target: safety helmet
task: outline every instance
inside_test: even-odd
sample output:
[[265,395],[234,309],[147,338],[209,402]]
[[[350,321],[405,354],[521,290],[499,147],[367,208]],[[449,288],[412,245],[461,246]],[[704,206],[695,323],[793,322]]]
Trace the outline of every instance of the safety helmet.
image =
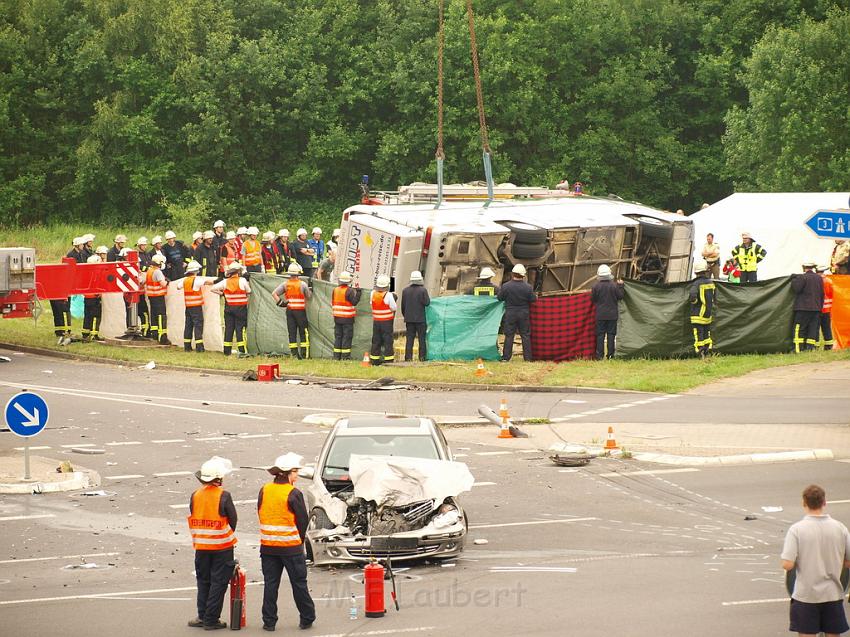
[[187,265],[186,268],[186,272],[200,271],[202,268],[201,264],[195,260],[191,260]]
[[243,267],[241,263],[237,261],[232,261],[228,266],[226,272],[230,274],[236,272],[241,272]]
[[164,241],[160,235],[155,235],[152,240],[152,244],[157,245],[155,244],[160,244]]
[[284,237],[288,238],[290,235],[288,229],[280,229],[278,233],[279,238],[280,237]]
[[512,269],[512,273],[515,274],[525,277],[527,273],[525,266],[522,264],[516,264]]
[[198,240],[202,238],[204,234],[200,231],[195,231],[192,236],[192,238],[193,242]]
[[612,277],[612,272],[610,268],[607,264],[603,264],[598,267],[597,272],[597,277]]
[[804,259],[801,265],[805,268],[812,268],[816,267],[816,261],[813,259],[809,257],[809,258]]
[[486,267],[481,270],[478,279],[487,279],[491,278],[495,276],[495,272],[489,267]]
[[89,233],[82,235],[82,238],[84,243],[88,243],[94,241],[96,235]]
[[160,254],[155,254],[151,259],[153,263],[158,265],[161,266],[165,265],[166,261],[166,259],[164,255]]
[[106,254],[108,253],[108,249],[106,246],[102,245],[100,247],[99,245],[95,251],[95,254]]
[[340,283],[350,283],[352,280],[352,274],[346,271],[344,271],[339,275],[339,279]]
[[236,239],[236,233],[232,231],[228,231],[226,234],[226,240],[232,240]]
[[322,232],[321,228],[319,227],[314,227],[312,230],[312,234],[321,234]]
[[375,285],[376,288],[384,289],[390,287],[390,278],[386,275],[381,275],[377,277]]
[[210,230],[206,230],[205,232],[204,230],[202,237],[204,240],[213,239],[215,236],[214,232]]
[[744,231],[746,232],[742,232],[742,239],[746,239],[747,238],[752,239],[751,233]]
[[410,282],[413,284],[423,284],[423,274],[419,271],[412,271],[410,277]]
[[202,464],[199,472],[194,475],[202,482],[207,483],[217,479],[222,479],[232,471],[233,466],[230,460],[216,456],[214,456]]
[[299,228],[297,231],[296,236],[299,237],[303,235],[306,235],[307,233],[306,229],[302,228]]
[[267,470],[271,473],[276,473],[276,470],[287,472],[296,469],[303,468],[303,456],[290,452],[276,458],[273,465]]
[[241,226],[237,229],[236,234],[239,235],[243,235],[248,233],[248,229],[243,226]]
[[101,257],[100,257],[96,254],[92,255],[90,255],[87,259],[87,263],[101,263],[102,261]]
[[72,241],[72,245],[75,246],[80,246],[84,244],[85,243],[82,237],[74,237]]
[[257,227],[253,226],[249,227],[248,226],[247,233],[248,235],[252,235],[255,236],[259,234],[259,231]]
[[341,236],[341,229],[337,228],[335,228],[332,233],[332,238],[335,239]]
[[709,268],[709,267],[705,259],[695,259],[693,267],[694,273],[699,273],[706,272]]
[[270,241],[274,240],[275,236],[273,232],[271,231],[267,231],[263,233],[263,238],[262,240],[267,242]]
[[142,236],[137,240],[136,245],[140,246],[149,244],[148,243],[148,239],[146,237]]
[[115,236],[114,243],[126,243],[127,239],[126,235],[122,234],[119,234]]
[[169,230],[170,231],[166,231],[165,236],[164,234],[166,240],[172,239],[176,239],[176,235],[173,231]]
[[213,229],[215,229],[221,227],[223,228],[225,225],[226,224],[222,221],[224,220],[216,220],[213,225]]
[[297,276],[301,274],[301,267],[297,263],[293,262],[288,266],[287,273],[291,276]]

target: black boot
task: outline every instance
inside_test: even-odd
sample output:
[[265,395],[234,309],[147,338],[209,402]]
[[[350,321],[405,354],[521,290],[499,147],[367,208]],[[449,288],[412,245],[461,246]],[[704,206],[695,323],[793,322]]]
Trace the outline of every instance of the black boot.
[[195,347],[195,351],[199,353],[203,353],[205,352],[205,348],[203,344],[204,343],[196,343]]

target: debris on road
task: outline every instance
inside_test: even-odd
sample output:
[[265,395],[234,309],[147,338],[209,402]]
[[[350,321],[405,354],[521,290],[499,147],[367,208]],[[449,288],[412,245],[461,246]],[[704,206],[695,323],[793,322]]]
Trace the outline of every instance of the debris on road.
[[0,356],[0,362],[6,363],[10,363],[11,362],[11,358],[6,356]]
[[117,495],[117,493],[109,491],[101,490],[97,490],[93,491],[85,491],[75,495],[79,496],[88,497],[111,497]]
[[152,360],[145,364],[146,365],[139,366],[139,370],[140,369],[152,370],[156,368],[156,362]]
[[485,545],[489,543],[490,542],[486,539],[482,538],[478,538],[473,541],[474,546],[475,545]]
[[[75,447],[70,450],[73,453],[91,455],[98,455],[105,454],[105,449],[91,448],[82,447],[80,448]],[[115,462],[111,464],[116,464]]]
[[62,461],[56,469],[56,473],[73,473],[74,469],[69,461]]
[[[501,428],[503,423],[502,418],[488,406],[481,404],[478,409],[478,413],[483,417]],[[507,429],[509,432],[511,437],[518,438],[529,438],[528,434],[521,430],[508,418],[506,422],[508,426]]]
[[585,447],[581,445],[564,442],[554,444],[547,449],[549,457],[556,465],[565,467],[584,466],[588,464],[595,456]]

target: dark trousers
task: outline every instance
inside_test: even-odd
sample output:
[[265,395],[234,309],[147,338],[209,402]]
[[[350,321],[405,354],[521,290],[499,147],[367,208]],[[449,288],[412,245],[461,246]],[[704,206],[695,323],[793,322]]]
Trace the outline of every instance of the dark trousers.
[[140,294],[137,306],[137,310],[139,321],[139,325],[140,333],[144,336],[148,336],[150,327],[150,316],[148,308],[146,296]]
[[418,347],[419,351],[418,356],[420,361],[424,361],[427,359],[426,338],[427,323],[406,323],[406,334],[405,357],[405,361],[412,361],[413,357],[413,351],[414,339],[418,339]]
[[84,298],[84,316],[82,330],[82,336],[85,341],[86,338],[93,339],[98,336],[102,314],[102,305],[100,295],[93,298]]
[[148,297],[150,305],[150,320],[149,335],[162,344],[168,344],[167,329],[167,320],[165,296],[152,296]]
[[379,365],[385,362],[392,362],[394,358],[393,333],[393,320],[386,321],[373,321],[373,328],[370,355],[370,360],[373,365]]
[[694,348],[696,353],[702,356],[704,356],[709,353],[713,346],[711,335],[711,325],[696,324],[692,324],[693,335],[694,339]]
[[605,356],[605,344],[607,339],[607,357],[610,359],[614,357],[615,351],[615,339],[617,331],[617,320],[596,320],[596,360],[602,360]]
[[335,321],[334,330],[334,346],[333,355],[335,360],[351,360],[351,350],[353,338],[353,330],[354,326],[353,322],[341,323]]
[[309,347],[308,324],[306,310],[295,310],[287,309],[286,314],[289,339],[290,354],[300,359],[309,357]]
[[521,310],[509,309],[505,312],[503,324],[505,338],[502,359],[507,361],[511,360],[513,352],[514,335],[518,332],[521,338],[523,353],[523,357],[525,361],[531,361],[530,319],[528,310]]
[[757,271],[750,271],[748,272],[742,271],[740,277],[740,283],[744,283],[757,282]]
[[813,350],[818,343],[818,339],[820,327],[820,311],[812,311],[796,310],[794,313],[794,333],[793,340],[795,352]]
[[204,351],[203,338],[204,319],[203,310],[203,307],[186,307],[185,312],[184,337],[184,351],[192,351],[192,341],[194,336],[197,351],[201,352]]
[[53,315],[54,329],[54,333],[57,337],[66,335],[71,332],[72,318],[70,312],[70,303],[68,299],[61,299],[59,300],[50,300],[50,304]]
[[304,554],[292,556],[269,555],[261,553],[261,566],[264,578],[264,588],[262,610],[262,618],[265,626],[275,626],[278,620],[278,610],[277,606],[279,586],[281,582],[282,574],[285,569],[289,578],[294,601],[299,613],[301,624],[308,624],[315,621],[315,606],[308,589],[307,580],[307,566]]
[[226,305],[224,313],[224,334],[223,351],[224,355],[230,355],[234,344],[240,353],[247,353],[246,340],[247,316],[247,305],[235,305],[237,306]]
[[215,625],[219,620],[221,614],[225,596],[235,565],[233,548],[217,551],[195,551],[195,566],[197,585],[197,601],[198,617],[203,620],[205,625]]
[[831,312],[822,312],[820,319],[820,329],[823,341],[824,350],[829,350],[833,349],[834,341],[831,325]]

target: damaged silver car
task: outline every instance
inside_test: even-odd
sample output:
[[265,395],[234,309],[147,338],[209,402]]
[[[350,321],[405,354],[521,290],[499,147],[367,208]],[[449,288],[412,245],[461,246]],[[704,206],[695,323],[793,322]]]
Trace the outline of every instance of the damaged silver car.
[[368,562],[372,557],[398,560],[454,558],[462,551],[468,528],[466,516],[458,500],[458,494],[471,489],[474,480],[465,463],[454,462],[444,436],[431,419],[410,417],[352,416],[338,421],[325,442],[315,465],[301,470],[302,487],[310,515],[306,541],[307,556],[317,565]]

